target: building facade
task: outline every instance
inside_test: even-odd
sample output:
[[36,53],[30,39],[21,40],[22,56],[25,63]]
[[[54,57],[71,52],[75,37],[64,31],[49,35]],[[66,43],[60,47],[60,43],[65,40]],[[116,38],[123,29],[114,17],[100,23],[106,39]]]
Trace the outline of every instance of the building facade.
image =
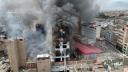
[[104,35],[106,41],[110,42],[112,45],[116,45],[117,40],[117,36],[115,32],[117,32],[113,29],[115,28],[111,25],[107,25],[109,26],[104,30],[103,34],[104,32],[103,36]]
[[122,48],[123,49],[118,49],[125,53],[125,51],[128,49],[126,49],[128,45],[128,25],[124,25],[124,27],[123,28],[118,30],[117,45],[118,46]]
[[13,72],[19,72],[19,70],[20,68],[25,66],[26,62],[26,46],[24,42],[24,39],[20,38],[16,38],[18,39],[11,39],[7,40],[6,44],[8,56],[9,58],[11,68]]
[[50,55],[48,54],[43,54],[41,55],[37,55],[37,72],[51,72],[51,66]]

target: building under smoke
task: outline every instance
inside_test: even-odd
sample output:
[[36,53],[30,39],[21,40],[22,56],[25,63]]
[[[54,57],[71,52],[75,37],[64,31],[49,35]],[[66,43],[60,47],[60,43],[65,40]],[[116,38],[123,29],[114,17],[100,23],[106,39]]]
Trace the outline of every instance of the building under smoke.
[[25,67],[27,60],[26,47],[26,42],[25,44],[24,39],[20,38],[16,38],[18,39],[10,39],[6,41],[6,46],[7,50],[10,63],[11,68],[13,72],[19,72],[19,69]]
[[[50,47],[49,43],[49,41],[51,45],[52,43],[53,42],[49,40],[53,38],[51,37],[52,33],[52,26],[54,27],[57,22],[56,21],[56,20],[59,14],[59,16],[65,16],[69,18],[65,18],[69,21],[67,21],[70,26],[74,26],[74,24],[77,28],[78,17],[82,19],[81,20],[87,21],[87,22],[92,20],[92,18],[96,16],[96,12],[99,10],[94,10],[98,8],[97,7],[94,0],[85,0],[81,1],[77,0],[36,0],[38,1],[31,0],[25,1],[27,0],[19,1],[15,0],[11,1],[5,0],[6,1],[1,1],[1,3],[0,8],[2,12],[0,12],[0,18],[4,19],[1,21],[5,26],[6,24],[7,32],[7,36],[15,38],[13,37],[21,36],[26,38],[24,39],[28,41],[27,42],[28,46],[27,51],[30,57],[31,58],[32,58],[39,54],[48,52],[52,46],[52,44]],[[35,24],[39,24],[36,27],[37,32],[32,29],[35,28]],[[48,46],[49,46],[48,50],[46,50]]]
[[[51,56],[46,58],[46,60],[46,62],[49,62],[49,60],[56,62],[60,62],[64,63],[64,66],[66,66],[66,61],[69,60],[76,58],[78,54],[74,51],[76,50],[74,47],[75,42],[74,38],[80,37],[82,28],[81,22],[89,22],[93,20],[92,18],[95,17],[98,10],[95,10],[98,8],[94,0],[85,0],[81,1],[77,0],[36,0],[38,1],[32,0],[25,0],[19,1],[15,0],[11,1],[6,0],[2,2],[2,5],[0,5],[0,9],[2,9],[0,13],[0,18],[4,18],[3,19],[2,23],[5,24],[7,31],[7,37],[9,38],[13,38],[13,40],[9,40],[7,43],[7,48],[12,69],[14,72],[18,72],[19,68],[30,64],[30,68],[31,68],[31,64],[35,66],[32,66],[38,69],[35,65],[36,64],[35,62],[39,62],[41,61],[43,64],[42,60],[44,60],[45,58],[43,58],[39,61],[37,57],[39,55],[44,54],[48,54]],[[24,63],[28,61],[34,61],[33,63]],[[17,39],[17,37],[22,37],[25,39]],[[23,44],[25,40],[26,44]]]

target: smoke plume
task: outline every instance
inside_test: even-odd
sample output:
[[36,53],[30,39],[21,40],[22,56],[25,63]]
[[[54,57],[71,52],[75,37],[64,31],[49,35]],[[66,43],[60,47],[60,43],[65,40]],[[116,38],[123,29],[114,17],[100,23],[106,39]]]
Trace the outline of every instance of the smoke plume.
[[[56,1],[57,6],[61,7],[67,4],[68,3],[72,4],[74,10],[75,8],[76,12],[78,12],[79,15],[83,21],[88,22],[92,21],[94,17],[96,17],[97,16],[99,11],[99,7],[96,2],[98,0],[57,0],[57,3]],[[67,8],[68,8],[68,7],[67,6]],[[69,8],[70,8],[70,7],[69,6]]]
[[[11,37],[16,38],[14,37],[20,36],[24,37],[28,45],[27,54],[28,52],[28,57],[33,58],[35,59],[36,55],[50,52],[52,47],[52,28],[56,23],[56,18],[59,16],[65,17],[70,23],[68,23],[72,25],[70,26],[73,26],[73,24],[77,24],[78,18],[77,16],[79,16],[83,19],[81,20],[88,22],[92,20],[96,15],[98,11],[98,7],[95,3],[94,0],[0,0],[0,19],[2,19],[1,23],[5,25],[6,27],[8,36]],[[46,32],[46,34],[44,34],[35,30],[35,24],[40,24],[44,25],[44,28]]]
[[[51,38],[52,30],[52,24],[56,23],[54,22],[54,18],[55,20],[54,14],[57,10],[56,11],[56,7],[54,3],[56,1],[52,0],[24,0],[20,1],[16,0],[0,0],[0,18],[3,19],[1,18],[5,19],[1,22],[6,26],[7,32],[8,37],[16,38],[16,37],[20,36],[24,37],[28,45],[27,53],[29,58],[34,59],[36,58],[36,55],[44,53],[48,53],[50,49],[51,47],[52,49],[52,42],[51,44],[52,36]],[[35,26],[35,24],[40,24],[44,25],[46,33],[46,35],[40,32],[36,31]]]

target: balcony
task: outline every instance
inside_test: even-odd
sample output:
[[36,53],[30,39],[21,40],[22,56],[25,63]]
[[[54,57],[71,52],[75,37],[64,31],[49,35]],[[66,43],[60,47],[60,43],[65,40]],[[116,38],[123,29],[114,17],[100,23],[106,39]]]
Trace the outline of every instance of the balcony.
[[124,34],[125,33],[119,32],[118,31],[119,36],[123,36]]
[[123,36],[118,36],[118,40],[119,39],[123,40]]
[[119,41],[122,43],[123,41],[123,39],[119,38],[116,40]]
[[117,44],[118,43],[122,45],[123,42],[119,40],[117,40]]

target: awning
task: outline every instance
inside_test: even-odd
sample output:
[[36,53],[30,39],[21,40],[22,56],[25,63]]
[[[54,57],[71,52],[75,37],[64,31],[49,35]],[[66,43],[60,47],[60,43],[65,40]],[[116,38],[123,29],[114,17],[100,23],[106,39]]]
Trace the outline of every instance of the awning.
[[75,48],[77,48],[80,52],[80,53],[88,55],[89,54],[98,54],[104,51],[102,50],[101,49],[94,46],[85,44],[81,44],[80,42],[76,42],[75,44]]

